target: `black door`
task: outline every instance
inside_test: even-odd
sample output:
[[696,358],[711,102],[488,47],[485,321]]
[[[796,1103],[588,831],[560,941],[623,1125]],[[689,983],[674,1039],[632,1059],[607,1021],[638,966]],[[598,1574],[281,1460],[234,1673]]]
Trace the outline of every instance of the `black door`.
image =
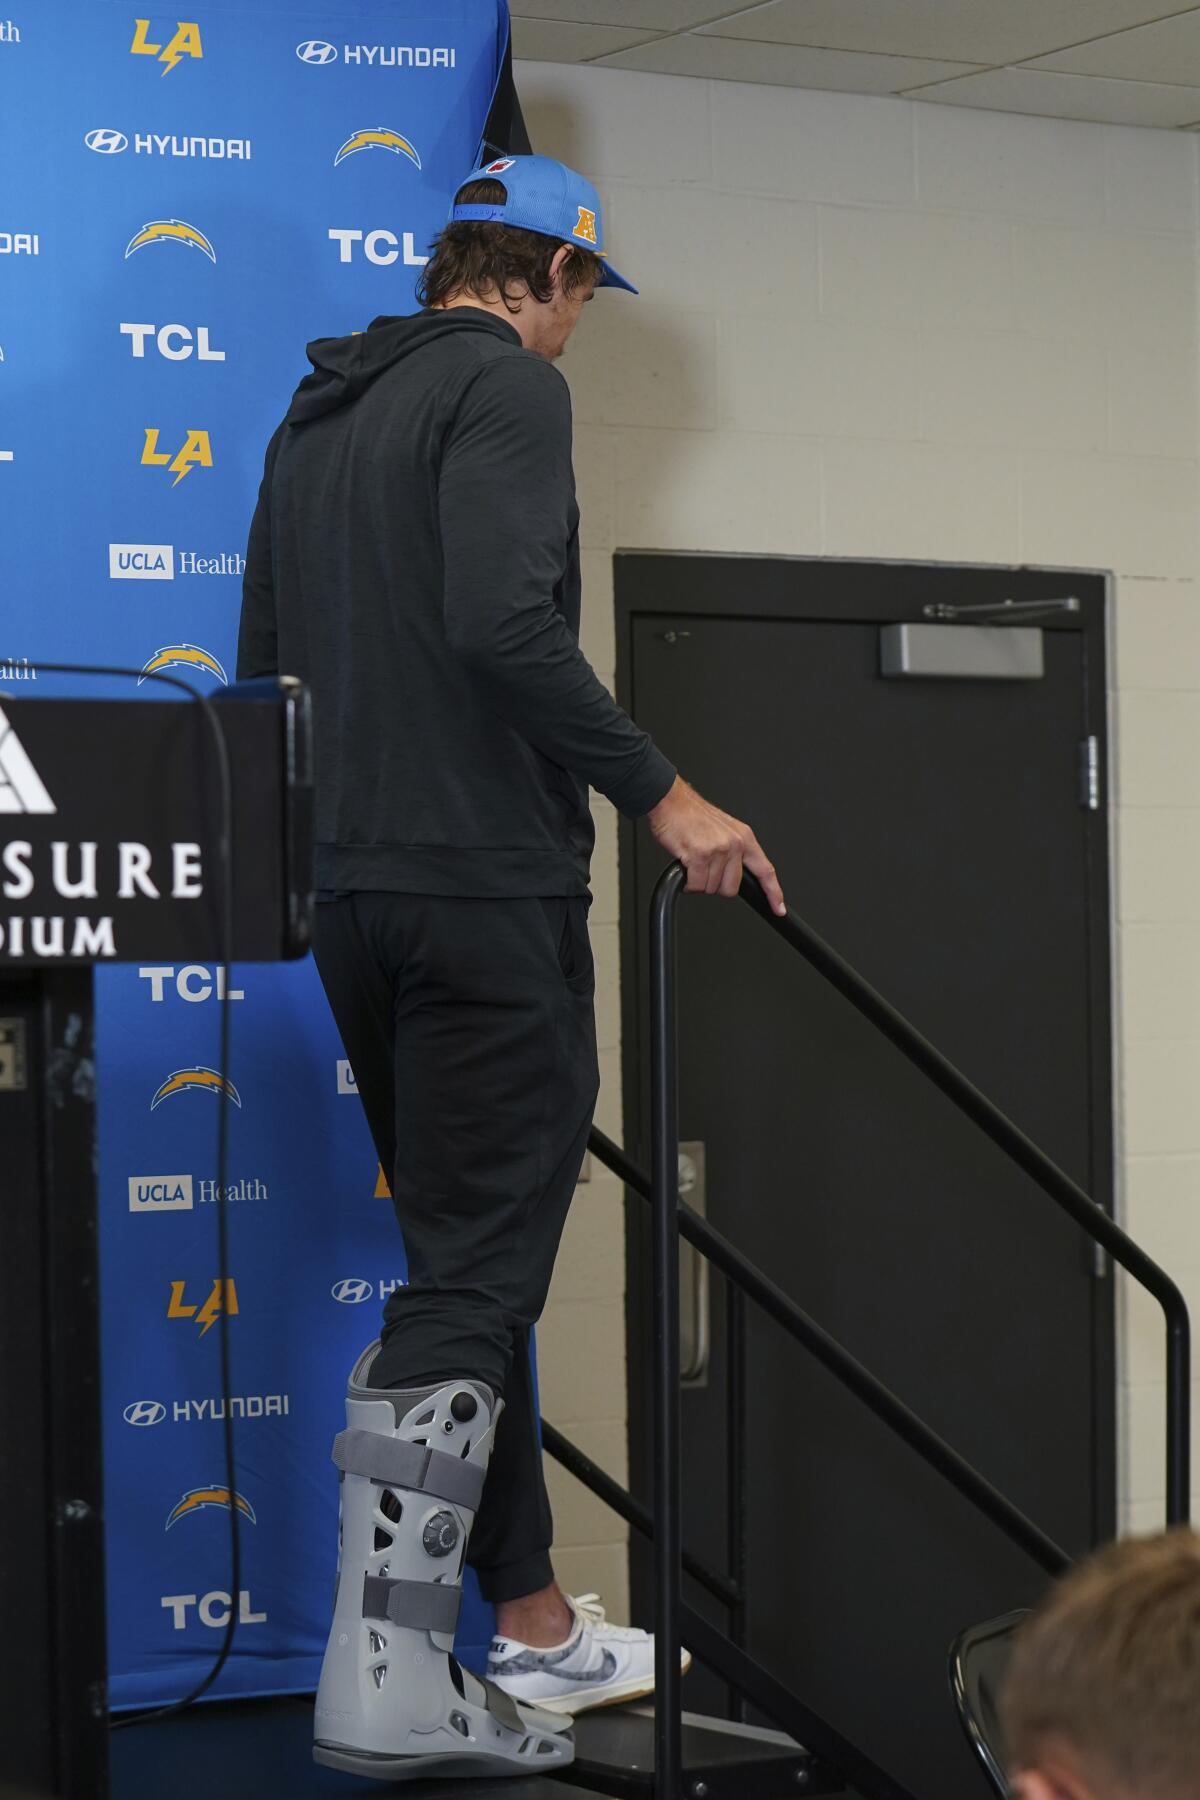
[[[778,869],[788,901],[1099,1201],[1109,1204],[1111,1153],[1106,833],[1103,808],[1088,802],[1086,739],[1104,764],[1104,579],[1042,572],[630,554],[616,559],[621,699],[702,794],[751,823]],[[1112,1283],[1074,1227],[743,903],[683,895],[679,903],[680,1137],[705,1144],[707,1215],[858,1357],[1071,1553],[1111,1534],[1113,1519]],[[1037,1569],[752,1308],[746,1350],[746,1638],[752,1652],[924,1800],[956,1800],[984,1788],[960,1739],[945,1684],[946,1650],[960,1627],[1033,1600],[1044,1584]],[[941,601],[967,605],[1068,595],[1083,606],[1044,619],[1044,676],[1024,681],[883,679],[879,627]],[[648,1161],[648,902],[666,859],[645,826],[622,827],[626,1140]],[[712,1277],[713,1340],[705,1382],[684,1393],[686,1541],[718,1565],[726,1556],[727,1355],[719,1279]],[[635,1483],[647,1491],[647,1354],[650,1301],[641,1206],[630,1207],[630,1439]],[[700,1674],[684,1688],[688,1706],[721,1704],[722,1689]],[[645,1559],[637,1556],[634,1583],[645,1598]]]

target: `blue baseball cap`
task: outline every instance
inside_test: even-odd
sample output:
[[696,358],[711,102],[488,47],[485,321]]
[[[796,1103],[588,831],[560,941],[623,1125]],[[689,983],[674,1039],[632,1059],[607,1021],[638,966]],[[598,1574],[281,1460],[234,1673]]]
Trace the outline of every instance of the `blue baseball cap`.
[[466,221],[495,222],[530,230],[591,251],[602,260],[598,286],[614,286],[636,294],[638,290],[608,263],[603,245],[602,211],[596,190],[584,177],[560,162],[536,154],[497,157],[468,175],[459,187],[476,180],[491,179],[503,184],[508,198],[502,203],[487,204],[471,203],[452,205],[449,222]]

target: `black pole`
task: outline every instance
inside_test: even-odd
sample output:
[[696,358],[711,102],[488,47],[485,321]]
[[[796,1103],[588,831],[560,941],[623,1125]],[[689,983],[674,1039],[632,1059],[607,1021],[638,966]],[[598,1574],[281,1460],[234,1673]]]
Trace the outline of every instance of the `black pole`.
[[672,861],[655,886],[651,910],[651,1085],[653,1274],[655,1303],[654,1363],[655,1687],[655,1800],[681,1800],[680,1586],[681,1515],[680,1492],[680,1420],[678,1122],[674,906],[685,877],[680,863]]
[[[747,1601],[746,1532],[746,1407],[747,1401],[746,1378],[745,1298],[738,1284],[726,1278],[726,1441],[727,1568],[738,1598],[730,1606],[730,1636],[737,1649],[746,1648]],[[730,1694],[735,1718],[744,1719],[745,1710],[741,1694],[731,1687]]]
[[1106,1212],[795,913],[773,914],[756,880],[744,878],[739,894],[956,1106],[1074,1220],[1157,1299],[1165,1315],[1167,1368],[1166,1513],[1168,1524],[1187,1524],[1190,1516],[1190,1329],[1187,1305],[1173,1280],[1122,1231]]

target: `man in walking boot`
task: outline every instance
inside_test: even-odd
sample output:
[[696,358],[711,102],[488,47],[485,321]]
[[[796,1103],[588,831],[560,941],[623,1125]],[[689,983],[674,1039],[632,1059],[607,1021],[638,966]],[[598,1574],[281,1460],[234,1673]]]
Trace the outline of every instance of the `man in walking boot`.
[[[410,1277],[386,1302],[380,1338],[355,1365],[334,1457],[343,1482],[339,1590],[316,1710],[317,1758],[368,1774],[517,1773],[570,1761],[569,1713],[653,1689],[653,1638],[609,1625],[594,1595],[572,1600],[556,1584],[528,1351],[585,1151],[599,1085],[589,938],[590,784],[630,818],[646,817],[657,841],[686,867],[688,891],[735,896],[745,869],[759,879],[775,911],[786,910],[774,870],[749,827],[703,799],[614,701],[579,649],[580,571],[568,387],[553,365],[595,289],[632,287],[608,262],[600,200],[582,176],[544,157],[501,157],[467,178],[421,278],[417,314],[376,319],[365,333],[309,345],[312,367],[270,443],[247,555],[237,674],[294,673],[312,688],[316,742],[316,961],[393,1195]],[[460,1670],[450,1654],[463,1562],[469,1559],[497,1616],[487,1684]]]

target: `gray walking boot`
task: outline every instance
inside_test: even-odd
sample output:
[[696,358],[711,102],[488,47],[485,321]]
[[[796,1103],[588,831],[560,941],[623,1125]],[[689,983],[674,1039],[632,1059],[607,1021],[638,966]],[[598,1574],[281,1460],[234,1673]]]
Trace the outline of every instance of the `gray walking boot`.
[[465,1379],[415,1391],[370,1388],[369,1369],[380,1346],[376,1339],[357,1361],[347,1388],[347,1429],[335,1438],[332,1457],[341,1472],[338,1576],[333,1619],[316,1698],[314,1759],[333,1768],[381,1779],[526,1775],[565,1768],[575,1757],[568,1719],[523,1704],[459,1667],[452,1654],[467,1540],[478,1505],[502,1402],[481,1381]]

